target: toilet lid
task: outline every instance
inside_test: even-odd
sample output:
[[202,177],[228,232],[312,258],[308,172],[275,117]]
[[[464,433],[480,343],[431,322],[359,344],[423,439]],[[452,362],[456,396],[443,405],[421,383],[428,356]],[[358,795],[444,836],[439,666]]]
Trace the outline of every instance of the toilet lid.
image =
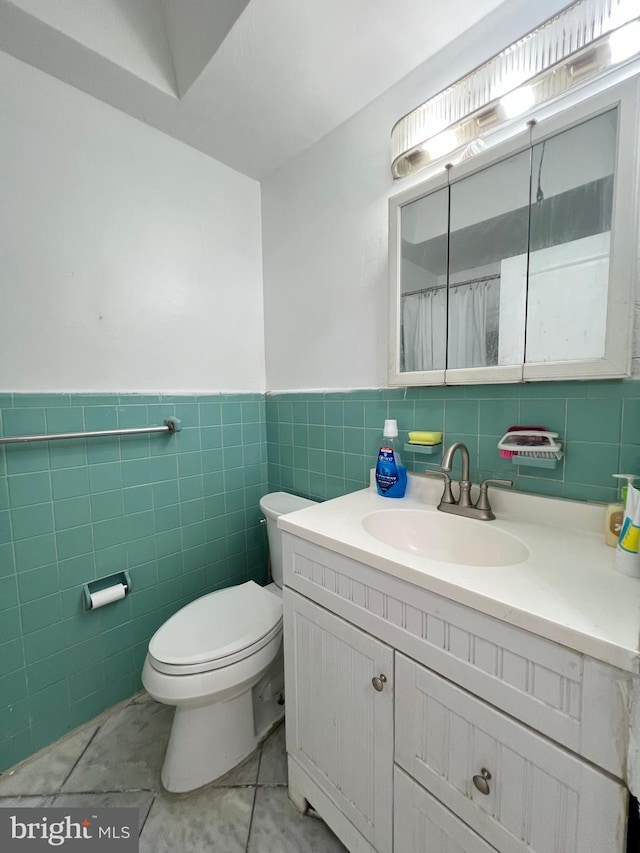
[[243,584],[231,587],[205,595],[185,606],[165,622],[152,637],[149,646],[149,652],[156,661],[173,666],[184,666],[216,661],[231,656],[238,657],[238,653],[255,645],[272,632],[282,621],[282,600],[252,580]]

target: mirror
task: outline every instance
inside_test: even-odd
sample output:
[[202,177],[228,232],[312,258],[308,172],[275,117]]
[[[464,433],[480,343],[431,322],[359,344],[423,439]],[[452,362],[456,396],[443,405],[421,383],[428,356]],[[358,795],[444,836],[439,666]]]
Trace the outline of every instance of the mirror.
[[446,363],[448,235],[448,189],[441,189],[411,203],[402,209],[401,330],[401,357],[402,371],[444,370]]
[[535,145],[532,152],[532,184],[525,362],[541,362],[604,357],[610,244],[618,117],[616,108]]
[[442,384],[627,376],[630,363],[630,322],[636,254],[633,225],[637,203],[635,161],[637,84],[632,81],[532,128],[530,132],[466,163],[450,167],[446,175],[426,181],[390,200],[391,384]]
[[450,189],[451,214],[450,229],[448,369],[483,367],[504,364],[519,365],[523,356],[517,352],[502,352],[500,327],[505,311],[524,315],[522,295],[501,280],[501,267],[506,259],[526,254],[528,245],[528,218],[530,154],[526,151],[504,159],[461,180],[453,182]]

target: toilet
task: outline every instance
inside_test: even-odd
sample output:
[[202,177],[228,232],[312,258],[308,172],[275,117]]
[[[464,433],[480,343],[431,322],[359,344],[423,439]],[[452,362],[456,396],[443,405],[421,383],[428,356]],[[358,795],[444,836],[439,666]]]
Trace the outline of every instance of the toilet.
[[260,506],[266,521],[273,582],[264,588],[251,581],[202,596],[185,606],[168,619],[151,638],[142,673],[142,683],[149,695],[159,702],[175,706],[175,713],[160,780],[167,791],[181,793],[193,790],[218,778],[247,757],[284,713],[283,695],[284,685],[282,643],[282,544],[276,521],[280,515],[312,505],[312,501],[282,492],[274,492],[261,497]]

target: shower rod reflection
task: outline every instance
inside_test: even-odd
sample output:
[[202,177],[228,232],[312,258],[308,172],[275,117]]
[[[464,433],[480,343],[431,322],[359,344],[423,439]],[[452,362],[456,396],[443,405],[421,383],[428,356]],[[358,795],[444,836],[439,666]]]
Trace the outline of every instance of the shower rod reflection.
[[182,430],[181,421],[177,418],[171,417],[164,420],[164,426],[153,426],[134,428],[129,428],[95,431],[32,435],[11,437],[0,437],[0,444],[27,443],[43,441],[53,441],[71,439],[79,439],[101,437],[135,435],[154,433],[160,433],[171,434]]

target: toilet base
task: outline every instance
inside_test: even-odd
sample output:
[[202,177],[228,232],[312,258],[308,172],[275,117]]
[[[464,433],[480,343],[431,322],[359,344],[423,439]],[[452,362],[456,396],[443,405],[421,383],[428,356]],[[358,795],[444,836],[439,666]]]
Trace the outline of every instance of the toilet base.
[[161,773],[162,786],[169,792],[184,793],[194,790],[219,778],[241,762],[255,750],[261,740],[284,715],[283,692],[284,688],[282,648],[256,685],[230,700],[193,707],[177,706]]
[[258,741],[254,728],[252,690],[249,689],[233,700],[193,708],[177,706],[161,774],[161,782],[168,792],[182,793],[196,789],[220,777],[239,763],[256,748]]
[[284,716],[284,679],[283,656],[282,649],[257,684],[253,687],[253,711],[256,734],[259,741],[267,735]]

